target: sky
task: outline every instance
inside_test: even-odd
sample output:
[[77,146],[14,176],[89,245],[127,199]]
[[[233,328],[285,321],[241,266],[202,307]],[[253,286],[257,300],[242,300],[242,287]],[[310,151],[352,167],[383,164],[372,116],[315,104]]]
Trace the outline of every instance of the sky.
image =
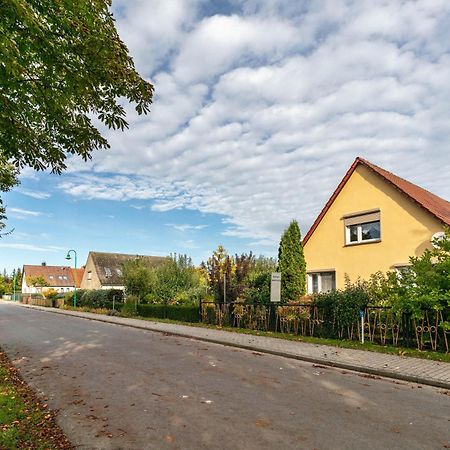
[[0,267],[10,269],[27,264],[66,264],[65,255],[69,248],[78,252],[78,266],[84,264],[89,250],[158,255],[186,252],[197,263],[206,259],[220,243],[231,253],[250,252],[275,257],[280,235],[292,219],[297,219],[304,235],[356,156],[360,156],[443,197],[450,200],[450,2],[446,0],[275,0],[267,1],[245,0],[213,1],[199,0],[113,0],[112,8],[120,35],[127,45],[140,74],[156,86],[151,114],[138,117],[131,104],[126,106],[130,128],[124,132],[102,129],[112,149],[96,152],[89,163],[71,157],[67,172],[60,176],[23,170],[20,186],[3,196],[8,209],[8,228],[15,232],[0,239]]

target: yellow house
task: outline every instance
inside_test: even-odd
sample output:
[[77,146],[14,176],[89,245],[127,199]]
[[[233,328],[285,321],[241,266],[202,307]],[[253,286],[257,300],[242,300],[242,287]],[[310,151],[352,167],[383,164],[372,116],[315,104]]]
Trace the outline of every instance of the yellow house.
[[426,248],[431,248],[431,239],[442,234],[444,225],[450,225],[450,203],[443,199],[361,158],[356,159],[303,239],[304,252],[307,265],[307,279],[308,293],[322,292],[344,287],[346,273],[353,282],[359,277],[365,279],[377,271],[387,272],[408,266],[410,256],[420,256]]

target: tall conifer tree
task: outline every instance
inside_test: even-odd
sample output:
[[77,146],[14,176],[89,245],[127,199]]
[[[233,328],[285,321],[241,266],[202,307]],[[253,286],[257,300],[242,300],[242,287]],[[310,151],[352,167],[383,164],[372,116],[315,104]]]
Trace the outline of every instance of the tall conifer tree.
[[300,297],[306,293],[306,265],[301,239],[301,233],[297,221],[292,220],[289,226],[282,235],[280,242],[278,253],[278,271],[281,272],[281,293],[282,301],[297,301]]

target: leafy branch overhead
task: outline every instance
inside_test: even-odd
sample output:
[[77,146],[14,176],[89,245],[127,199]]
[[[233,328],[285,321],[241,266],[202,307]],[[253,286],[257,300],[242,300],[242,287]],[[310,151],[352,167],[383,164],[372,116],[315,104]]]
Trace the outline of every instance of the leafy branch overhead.
[[50,169],[53,173],[61,173],[66,167],[65,161],[68,155],[79,155],[85,160],[89,159],[93,150],[108,147],[108,143],[93,123],[93,119],[97,119],[109,128],[122,130],[128,127],[125,110],[121,103],[121,98],[133,103],[138,114],[148,113],[152,98],[154,86],[139,76],[126,47],[118,35],[113,17],[109,10],[110,0],[42,2],[38,0],[5,0],[0,3],[0,130],[0,158],[11,163],[18,168],[28,166],[36,170]]

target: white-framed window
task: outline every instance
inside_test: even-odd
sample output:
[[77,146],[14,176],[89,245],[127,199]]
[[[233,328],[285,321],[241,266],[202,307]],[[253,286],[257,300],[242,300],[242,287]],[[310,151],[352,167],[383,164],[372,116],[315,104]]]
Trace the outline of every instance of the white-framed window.
[[311,272],[307,274],[307,286],[308,294],[311,294],[324,292],[328,292],[336,289],[336,282],[335,271],[331,271]]
[[369,212],[355,213],[344,217],[345,233],[345,245],[351,245],[368,243],[373,242],[377,242],[381,240],[381,229],[380,210],[367,211]]
[[111,277],[112,275],[111,269],[107,267],[104,268],[106,277]]
[[92,280],[92,271],[88,271],[87,274],[87,280]]

